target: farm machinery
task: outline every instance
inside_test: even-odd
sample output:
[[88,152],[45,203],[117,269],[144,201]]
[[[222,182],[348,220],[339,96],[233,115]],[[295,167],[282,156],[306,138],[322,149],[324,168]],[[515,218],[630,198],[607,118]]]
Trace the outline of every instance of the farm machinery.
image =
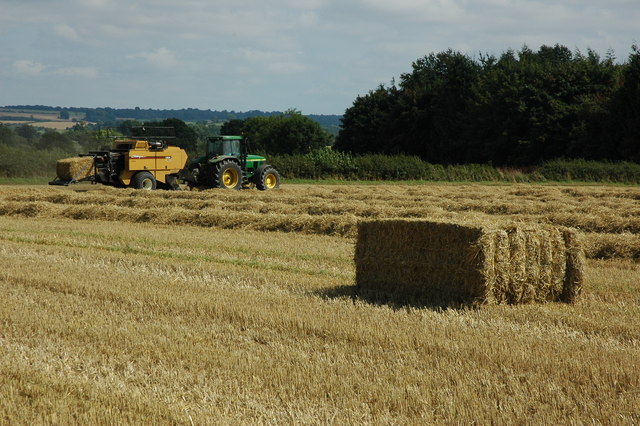
[[188,167],[179,173],[180,179],[192,187],[239,189],[245,187],[255,187],[262,191],[276,188],[280,185],[280,175],[274,167],[268,164],[265,157],[247,154],[248,148],[248,141],[240,136],[218,136],[207,139],[206,155],[195,159]]
[[280,176],[275,168],[267,164],[265,157],[247,154],[248,141],[240,136],[223,136],[208,138],[206,154],[188,163],[188,155],[184,149],[167,144],[168,137],[146,137],[115,137],[110,150],[97,151],[58,161],[57,166],[57,177],[48,184],[55,185],[67,185],[81,181],[88,181],[108,185],[149,190],[159,188],[173,190],[181,190],[180,183],[186,183],[189,188],[218,188],[237,189],[253,187],[263,190],[277,188],[280,183]]
[[178,172],[183,169],[187,161],[187,154],[183,149],[173,146],[169,146],[165,139],[141,137],[115,137],[110,150],[97,151],[58,161],[56,167],[57,177],[48,184],[55,185],[67,185],[81,181],[89,181],[114,186],[128,186],[138,189],[152,190],[158,187],[169,189],[179,189]]

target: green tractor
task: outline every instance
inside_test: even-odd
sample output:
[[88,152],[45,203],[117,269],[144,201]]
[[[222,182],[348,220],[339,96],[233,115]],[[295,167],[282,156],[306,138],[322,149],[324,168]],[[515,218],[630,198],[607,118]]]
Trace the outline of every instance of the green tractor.
[[206,155],[195,159],[181,172],[180,177],[189,187],[237,189],[255,187],[261,190],[267,190],[279,187],[280,183],[280,176],[277,170],[272,166],[267,164],[266,158],[258,155],[248,155],[248,141],[241,136],[218,136],[207,139]]

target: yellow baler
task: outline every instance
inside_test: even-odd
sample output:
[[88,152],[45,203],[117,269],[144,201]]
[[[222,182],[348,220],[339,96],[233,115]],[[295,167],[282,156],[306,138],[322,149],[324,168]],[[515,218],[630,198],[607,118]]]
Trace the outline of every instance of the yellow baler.
[[[91,169],[92,173],[88,174],[86,166],[77,176],[61,176],[58,170],[58,177],[49,184],[65,185],[82,180],[88,180],[104,184],[118,186],[129,186],[134,188],[151,190],[160,187],[167,189],[180,189],[178,182],[178,173],[184,168],[188,158],[186,152],[179,147],[167,145],[166,141],[159,139],[150,139],[120,138],[115,140],[109,151],[98,151],[80,155],[80,157],[92,157]],[[63,162],[70,159],[59,160]]]
[[158,144],[152,141],[138,140],[130,140],[127,142],[118,142],[115,146],[123,148],[126,153],[124,157],[124,167],[120,172],[118,176],[119,181],[126,186],[132,186],[143,189],[153,189],[147,187],[153,183],[149,180],[140,179],[139,175],[145,175],[145,172],[153,176],[154,180],[161,185],[172,185],[172,181],[177,185],[177,173],[184,168],[188,158],[186,152],[181,148],[174,146],[169,146],[163,143]]

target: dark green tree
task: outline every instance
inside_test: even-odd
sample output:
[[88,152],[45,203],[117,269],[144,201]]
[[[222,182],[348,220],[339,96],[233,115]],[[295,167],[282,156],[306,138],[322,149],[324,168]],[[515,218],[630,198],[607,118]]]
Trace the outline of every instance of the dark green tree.
[[76,143],[86,151],[99,150],[104,142],[104,140],[99,138],[100,132],[91,129],[83,122],[78,122],[70,129],[65,133]]
[[198,143],[196,150],[195,155],[200,155],[206,151],[206,142],[207,138],[220,135],[220,127],[219,123],[212,123],[204,121],[200,121],[193,123],[188,123],[188,126],[195,132]]
[[396,140],[394,133],[396,119],[393,115],[397,108],[397,90],[395,86],[387,87],[380,85],[377,89],[370,91],[366,96],[358,96],[351,107],[346,110],[341,121],[342,123],[334,148],[337,150],[356,154],[377,153],[389,153],[400,151],[400,147],[393,144]]
[[220,135],[220,123],[212,123],[203,121],[199,121],[194,123],[187,123],[190,128],[195,132],[199,140],[204,140],[208,137],[216,136]]
[[480,66],[466,55],[449,50],[438,54],[432,54],[419,59],[412,66],[412,72],[401,75],[398,87],[393,84],[389,87],[382,86],[355,100],[352,107],[347,109],[342,120],[342,127],[336,142],[337,149],[354,153],[377,153],[394,154],[401,153],[417,155],[429,161],[447,163],[467,160],[467,151],[464,146],[470,131],[469,112],[474,86],[479,76]]
[[609,141],[609,155],[617,160],[622,159],[640,162],[640,48],[634,44],[628,62],[624,65],[621,75],[620,86],[612,100],[611,107],[611,114],[609,122],[609,137],[605,140]]
[[94,109],[87,109],[86,112],[85,119],[89,122],[94,122],[100,124],[108,123],[113,122],[117,118],[115,113],[113,109],[109,108],[96,108]]
[[[617,89],[620,66],[613,63],[613,56],[609,54],[604,60],[590,49],[585,56],[579,52],[573,53],[564,45],[542,46],[536,52],[525,46],[519,52],[507,51],[499,57],[481,56],[478,61],[452,50],[426,56],[413,63],[411,72],[401,75],[398,86],[387,88],[381,86],[364,96],[359,96],[344,115],[335,148],[354,153],[402,153],[416,155],[429,162],[442,163],[492,163],[496,165],[528,165],[559,157],[598,159],[631,159],[637,144],[637,111],[634,106],[638,101],[637,50],[625,67],[624,88],[616,97],[621,121],[608,123],[610,100]],[[618,137],[608,134],[607,127],[624,130]]]
[[17,144],[18,139],[15,131],[10,127],[0,122],[0,144],[9,146],[13,146]]
[[15,130],[17,134],[29,142],[34,142],[39,136],[39,131],[32,126],[27,124],[22,125],[18,126]]
[[470,115],[470,106],[474,87],[479,78],[480,66],[466,55],[450,50],[426,56],[413,63],[413,72],[401,75],[399,86],[399,103],[401,127],[405,136],[399,140],[406,144],[401,151],[418,155],[427,161],[439,163],[451,163],[467,161],[465,147],[472,122]]
[[321,147],[331,145],[333,141],[331,136],[321,128],[318,123],[295,110],[288,110],[284,114],[264,117],[253,117],[245,120],[242,129],[244,136],[249,139],[253,150],[257,152],[280,154],[304,154]]
[[172,145],[176,145],[186,150],[191,157],[197,155],[198,139],[197,133],[182,120],[175,118],[169,118],[159,122],[145,122],[142,127],[136,131],[138,136],[163,136],[172,137],[167,141]]
[[36,147],[41,150],[51,150],[58,149],[67,152],[72,152],[76,146],[71,138],[65,133],[61,133],[57,131],[53,130],[46,130],[40,139]]
[[135,120],[122,120],[117,127],[118,131],[123,135],[130,136],[138,135],[138,133],[142,133],[138,129],[142,127],[143,123],[139,121]]
[[535,53],[525,46],[517,55],[510,51],[502,55],[496,62],[487,64],[475,90],[475,110],[472,116],[476,121],[474,133],[482,147],[480,161],[489,161],[495,164],[537,164],[550,158],[591,156],[587,145],[593,142],[593,136],[603,119],[603,107],[610,94],[615,82],[615,69],[609,60],[603,61],[591,50],[588,56],[574,55],[565,47],[557,45],[553,47],[543,46]]
[[227,121],[221,126],[220,131],[220,135],[242,135],[244,123],[244,120],[236,119],[232,119]]

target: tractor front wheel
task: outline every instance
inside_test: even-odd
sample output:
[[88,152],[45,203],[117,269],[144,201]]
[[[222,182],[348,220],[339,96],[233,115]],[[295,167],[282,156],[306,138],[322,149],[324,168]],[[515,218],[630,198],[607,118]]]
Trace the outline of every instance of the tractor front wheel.
[[275,168],[271,166],[267,166],[260,170],[259,171],[258,178],[256,182],[256,187],[260,190],[268,190],[278,188],[280,185],[280,176],[278,172]]
[[138,172],[131,180],[131,187],[136,189],[151,190],[155,190],[157,185],[156,180],[152,174],[148,172]]
[[234,189],[238,190],[241,189],[243,181],[243,175],[242,170],[236,162],[232,161],[223,161],[217,165],[215,173],[215,183],[214,187],[229,189]]

